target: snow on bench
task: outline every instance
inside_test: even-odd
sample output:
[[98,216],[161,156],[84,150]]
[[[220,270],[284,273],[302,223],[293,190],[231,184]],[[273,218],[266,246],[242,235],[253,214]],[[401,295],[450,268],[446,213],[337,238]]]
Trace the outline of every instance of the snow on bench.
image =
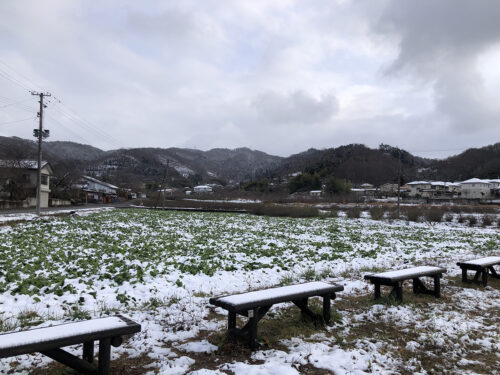
[[[463,262],[458,262],[457,265],[461,267],[462,271],[462,282],[472,282],[479,283],[479,279],[482,275],[482,282],[483,286],[487,286],[488,276],[495,278],[500,278],[500,276],[495,269],[494,266],[500,264],[500,256],[491,256]],[[476,272],[476,273],[473,279],[469,281],[467,274],[468,269]]]
[[429,266],[420,266],[406,269],[391,271],[369,275],[365,276],[365,278],[379,278],[391,280],[404,280],[410,278],[428,275],[432,275],[438,273],[443,273],[447,271],[441,267]]
[[[257,334],[257,324],[274,304],[285,302],[292,302],[300,308],[303,316],[308,316],[316,320],[323,321],[327,323],[330,321],[330,300],[336,298],[336,292],[344,290],[343,286],[322,282],[310,282],[302,284],[272,288],[268,289],[226,296],[215,297],[210,299],[210,303],[228,310],[228,331],[229,335],[248,339],[251,348],[255,349]],[[323,299],[323,315],[320,316],[312,312],[308,307],[308,297],[321,296]],[[236,325],[236,315],[238,314],[249,318],[248,323],[240,329]]]
[[[129,319],[120,315],[111,317],[101,318],[78,322],[65,323],[49,327],[37,328],[24,331],[12,332],[0,334],[0,358],[39,352],[81,373],[87,373],[108,374],[109,370],[111,346],[119,346],[122,342],[122,336],[140,332],[141,326]],[[83,360],[60,348],[78,344],[83,344]],[[94,344],[95,340],[99,340],[99,353],[98,368],[92,365],[94,358]]]
[[[413,291],[415,294],[419,293],[435,295],[438,299],[440,296],[440,280],[442,274],[446,272],[446,268],[431,266],[419,266],[406,269],[385,272],[374,274],[365,275],[363,279],[371,281],[375,286],[375,299],[379,299],[381,297],[380,288],[381,285],[392,286],[393,288],[390,295],[394,297],[401,302],[403,301],[402,292],[402,286],[404,281],[411,279],[413,280]],[[419,278],[424,276],[433,277],[434,281],[434,290],[429,290]]]
[[490,257],[486,257],[473,260],[466,261],[464,262],[459,262],[462,264],[466,264],[482,266],[489,266],[493,265],[500,264],[500,256],[488,256]]
[[62,324],[54,326],[23,331],[0,334],[0,356],[3,349],[19,347],[69,338],[80,335],[100,333],[114,329],[126,327],[128,323],[117,317],[106,317],[108,318],[97,319],[71,323]]
[[295,297],[306,293],[311,296],[314,295],[322,295],[331,292],[340,291],[339,286],[323,282],[310,282],[308,283],[300,284],[262,290],[227,296],[218,298],[217,301],[220,303],[230,305],[236,307],[243,307],[248,308],[249,305],[256,303],[260,305],[264,304],[269,301],[276,301],[278,300],[289,301]]

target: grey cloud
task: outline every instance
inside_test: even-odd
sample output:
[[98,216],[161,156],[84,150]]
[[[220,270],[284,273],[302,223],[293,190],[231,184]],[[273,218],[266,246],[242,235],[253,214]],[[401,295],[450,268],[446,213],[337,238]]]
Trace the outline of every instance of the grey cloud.
[[319,98],[315,98],[304,91],[299,90],[286,95],[273,91],[268,91],[257,96],[252,103],[258,114],[262,118],[273,123],[286,124],[290,123],[299,124],[303,123],[307,124],[323,122],[328,120],[339,111],[338,101],[334,95],[323,95]]
[[483,80],[476,67],[477,58],[488,49],[498,47],[500,42],[500,2],[493,0],[470,1],[464,0],[418,0],[406,1],[390,0],[387,5],[386,10],[375,27],[376,31],[399,38],[399,55],[385,71],[390,75],[405,72],[413,74],[420,79],[433,85],[437,113],[445,117],[451,128],[464,132],[469,132],[498,126],[500,119],[500,113],[493,104],[493,99],[485,89]]

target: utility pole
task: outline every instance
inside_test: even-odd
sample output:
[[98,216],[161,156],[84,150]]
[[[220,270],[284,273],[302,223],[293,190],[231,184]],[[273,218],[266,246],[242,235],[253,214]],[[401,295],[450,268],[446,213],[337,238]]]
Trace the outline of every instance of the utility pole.
[[399,147],[398,148],[398,187],[397,206],[397,214],[398,220],[400,217],[400,194],[401,170],[401,151]]
[[[168,173],[169,163],[169,159],[167,159],[167,164],[164,170],[163,178],[161,183],[160,186],[154,208],[156,209],[159,203],[161,195],[162,193],[164,196],[163,188],[164,184],[167,179]],[[164,204],[161,205],[164,206]]]
[[38,140],[38,152],[37,175],[37,179],[36,202],[36,211],[37,215],[40,215],[41,184],[42,155],[42,144],[43,138],[49,137],[49,130],[43,131],[43,108],[47,106],[43,105],[44,97],[49,97],[52,95],[50,93],[36,92],[32,91],[31,94],[34,95],[39,96],[40,109],[38,114],[39,120],[39,128],[34,130],[33,134]]

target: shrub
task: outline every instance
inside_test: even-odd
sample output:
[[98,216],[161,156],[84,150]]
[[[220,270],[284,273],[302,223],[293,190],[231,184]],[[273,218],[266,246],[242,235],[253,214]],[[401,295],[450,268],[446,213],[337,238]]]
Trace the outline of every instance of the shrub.
[[334,218],[338,217],[338,210],[336,209],[330,209],[332,210],[328,210],[325,214],[326,217],[330,217]]
[[424,212],[425,219],[430,222],[441,222],[444,214],[444,210],[440,208],[436,207],[431,207]]
[[448,222],[452,222],[453,220],[453,215],[450,213],[449,213],[445,215],[444,220]]
[[374,206],[369,209],[370,214],[371,218],[374,220],[380,220],[384,217],[385,213],[385,211],[383,207],[378,206]]
[[464,223],[466,219],[463,215],[459,215],[457,219],[457,222],[460,223]]
[[482,218],[482,226],[490,226],[493,222],[493,216],[491,215],[483,215]]
[[417,222],[418,222],[420,218],[423,214],[422,209],[418,207],[408,207],[407,209],[406,207],[405,214],[406,216],[408,221]]
[[473,215],[469,215],[467,219],[468,220],[468,224],[469,226],[473,226],[477,224],[477,217]]
[[315,217],[319,216],[319,212],[317,208],[308,206],[289,206],[274,204],[265,204],[261,205],[257,205],[253,207],[251,212],[257,215],[289,217],[298,218]]
[[352,219],[353,218],[360,218],[361,214],[361,210],[360,207],[354,206],[356,207],[349,208],[346,213],[347,217]]

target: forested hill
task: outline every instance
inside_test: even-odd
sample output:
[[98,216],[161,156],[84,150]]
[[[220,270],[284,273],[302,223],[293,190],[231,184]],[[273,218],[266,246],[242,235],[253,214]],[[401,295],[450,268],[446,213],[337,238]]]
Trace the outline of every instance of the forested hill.
[[[486,178],[498,178],[500,174],[500,143],[480,148],[474,148],[446,159],[425,159],[387,145],[381,145],[377,148],[373,149],[360,144],[354,144],[320,150],[312,149],[285,158],[246,148],[230,149],[213,149],[208,151],[180,148],[140,148],[105,151],[91,146],[72,142],[44,142],[44,159],[52,163],[57,176],[71,176],[86,173],[116,184],[129,184],[141,182],[157,182],[162,180],[166,174],[178,185],[190,185],[209,182],[234,183],[265,178],[285,177],[297,172],[319,173],[323,176],[334,176],[355,183],[367,182],[376,185],[397,181],[399,158],[401,162],[401,176],[403,182],[420,179],[459,181],[473,177]],[[37,147],[35,141],[12,137],[0,137],[0,159],[36,159]]]

